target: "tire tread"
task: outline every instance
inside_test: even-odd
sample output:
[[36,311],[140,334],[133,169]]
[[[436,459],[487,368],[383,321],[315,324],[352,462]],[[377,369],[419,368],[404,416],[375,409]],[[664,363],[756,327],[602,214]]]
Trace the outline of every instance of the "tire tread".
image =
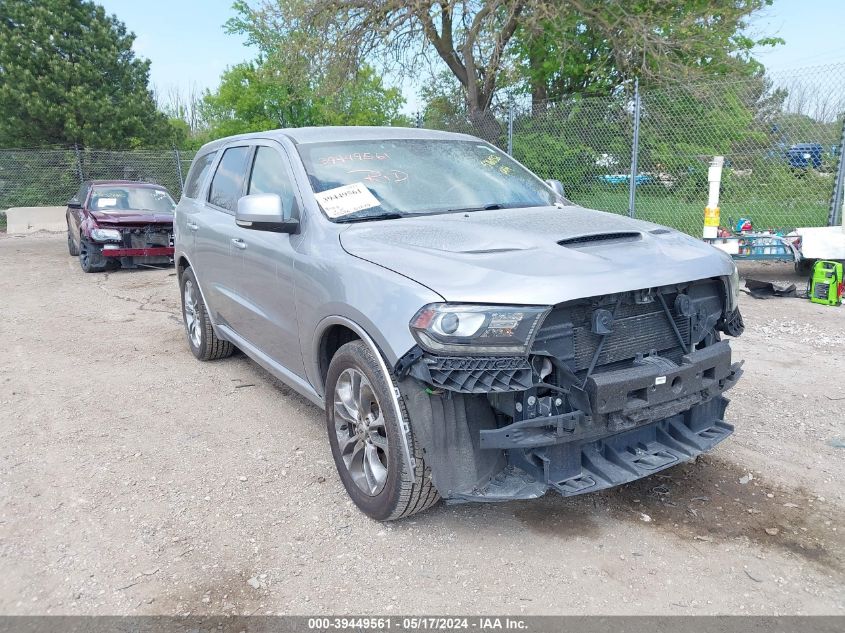
[[[411,429],[411,451],[416,463],[413,474],[413,482],[409,481],[406,470],[410,465],[403,463],[403,471],[400,475],[400,489],[398,501],[392,513],[383,520],[390,521],[404,518],[428,509],[434,505],[440,500],[440,496],[431,479],[431,470],[426,462],[422,449],[418,447],[413,437],[413,429]],[[347,344],[360,346],[363,353],[368,359],[373,367],[378,368],[379,364],[372,351],[363,341],[358,340]],[[405,421],[410,421],[404,401],[400,397],[399,401],[401,413]],[[388,367],[390,384],[387,386],[392,389],[398,389],[396,378]],[[399,433],[404,432],[400,426]]]
[[[220,338],[215,333],[212,325],[202,296],[200,295],[197,302],[201,313],[203,328],[203,340],[205,344],[202,347],[199,354],[193,353],[198,360],[205,361],[215,360],[225,358],[231,355],[235,348],[231,342]],[[182,273],[180,279],[180,293],[184,302],[184,283],[182,279],[186,275],[190,275],[191,282],[198,288],[199,288],[196,276],[190,268],[186,268]],[[189,340],[189,347],[193,348]]]

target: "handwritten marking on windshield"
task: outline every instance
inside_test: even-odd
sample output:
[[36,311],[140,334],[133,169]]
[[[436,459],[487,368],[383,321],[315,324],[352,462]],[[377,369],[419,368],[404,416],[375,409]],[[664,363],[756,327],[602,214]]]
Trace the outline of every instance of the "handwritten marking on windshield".
[[368,182],[393,183],[404,182],[408,180],[409,176],[406,172],[399,170],[391,170],[384,172],[378,170],[366,169],[359,169],[357,170],[351,170],[346,173],[351,174],[364,174],[360,177]]
[[[481,163],[483,165],[490,168],[495,168],[501,161],[501,157],[496,155],[491,154],[482,160]],[[497,170],[502,174],[507,176],[513,174],[513,168],[507,165],[500,165]]]
[[379,161],[388,160],[390,157],[388,153],[357,152],[355,153],[340,155],[334,155],[321,158],[319,163],[322,165],[330,165],[343,164],[348,162],[363,161],[371,161],[375,160]]

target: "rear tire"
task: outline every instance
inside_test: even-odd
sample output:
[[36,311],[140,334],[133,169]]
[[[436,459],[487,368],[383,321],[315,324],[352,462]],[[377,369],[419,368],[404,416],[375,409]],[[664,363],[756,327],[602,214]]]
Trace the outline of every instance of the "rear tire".
[[67,239],[69,255],[73,257],[79,257],[79,249],[73,239],[71,229],[68,223],[67,235]]
[[201,295],[196,278],[191,269],[187,268],[183,272],[180,278],[180,292],[182,299],[182,314],[188,343],[192,353],[200,361],[214,360],[227,357],[233,353],[234,347],[231,342],[219,338],[214,331]]
[[[421,450],[415,450],[412,429],[409,438],[416,465],[412,467],[407,461],[402,446],[401,431],[391,401],[391,392],[395,385],[393,377],[384,375],[372,349],[362,341],[356,340],[342,346],[331,360],[326,381],[326,422],[332,454],[340,477],[348,494],[359,509],[373,519],[385,521],[403,518],[432,507],[441,498],[433,484]],[[401,415],[411,428],[407,413],[400,398]]]

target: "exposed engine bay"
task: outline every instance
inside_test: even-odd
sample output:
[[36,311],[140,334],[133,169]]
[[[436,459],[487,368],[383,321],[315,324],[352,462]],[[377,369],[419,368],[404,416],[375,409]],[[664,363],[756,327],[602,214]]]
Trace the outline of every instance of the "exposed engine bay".
[[121,267],[126,269],[144,266],[165,266],[173,263],[173,235],[172,224],[151,224],[144,226],[117,226],[116,230],[120,233],[120,240],[103,244],[101,254],[106,257],[120,262]]
[[435,485],[445,499],[455,501],[494,501],[542,496],[550,488],[566,496],[599,490],[631,481],[692,458],[714,447],[734,431],[723,419],[728,400],[721,395],[735,384],[742,372],[740,363],[732,363],[730,345],[721,335],[739,336],[744,328],[738,309],[731,304],[724,280],[717,278],[576,300],[553,306],[541,320],[526,355],[440,355],[415,347],[396,366],[401,392],[414,425],[415,436],[423,445]]

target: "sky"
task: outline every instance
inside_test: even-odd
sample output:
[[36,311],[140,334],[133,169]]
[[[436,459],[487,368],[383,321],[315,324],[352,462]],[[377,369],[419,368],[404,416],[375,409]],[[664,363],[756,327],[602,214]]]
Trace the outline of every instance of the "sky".
[[[175,85],[185,93],[192,84],[201,90],[215,88],[222,72],[226,67],[255,57],[256,51],[246,47],[242,37],[224,33],[223,25],[233,14],[229,0],[99,0],[109,13],[115,13],[137,37],[134,46],[136,53],[151,60],[151,83],[158,92],[165,95]],[[754,54],[771,71],[775,73],[803,67],[845,62],[845,41],[841,36],[845,18],[845,0],[775,0],[772,6],[761,12],[752,22],[748,31],[751,36],[780,36],[787,44],[771,49],[758,49]],[[412,85],[403,85],[407,112],[412,112],[420,105]]]
[[109,14],[115,14],[136,36],[133,48],[137,55],[151,60],[151,83],[157,91],[164,93],[173,86],[178,86],[184,91],[194,83],[201,89],[217,87],[221,73],[227,67],[255,57],[256,51],[245,46],[243,37],[225,34],[223,25],[234,14],[231,0],[97,0]]

